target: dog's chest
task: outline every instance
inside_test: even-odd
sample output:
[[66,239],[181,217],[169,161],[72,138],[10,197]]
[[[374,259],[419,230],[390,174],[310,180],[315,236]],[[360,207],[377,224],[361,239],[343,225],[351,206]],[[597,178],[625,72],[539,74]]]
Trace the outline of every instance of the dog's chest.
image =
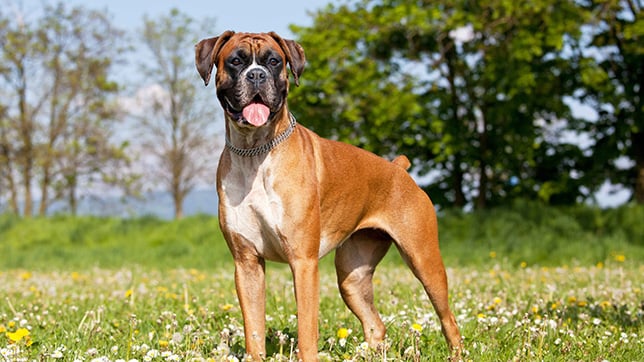
[[225,218],[225,227],[231,232],[240,236],[251,247],[255,248],[258,254],[268,260],[279,261],[285,261],[285,255],[281,245],[280,238],[284,217],[284,209],[282,200],[273,187],[275,180],[269,169],[263,165],[271,164],[269,161],[264,163],[245,167],[233,168],[222,177],[221,183],[220,202],[226,207]]

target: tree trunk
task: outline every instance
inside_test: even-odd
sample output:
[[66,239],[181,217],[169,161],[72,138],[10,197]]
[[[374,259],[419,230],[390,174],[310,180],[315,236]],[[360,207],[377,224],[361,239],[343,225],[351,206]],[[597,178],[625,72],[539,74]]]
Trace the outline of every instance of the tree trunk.
[[[458,97],[457,86],[455,80],[457,71],[455,62],[458,56],[455,50],[453,41],[445,36],[442,41],[442,47],[445,53],[445,57],[448,71],[446,75],[450,89],[451,110],[454,123],[457,128],[461,128],[463,121],[459,115],[460,102]],[[461,155],[457,150],[454,156],[454,162],[452,172],[452,188],[454,191],[454,206],[462,208],[466,205],[467,201],[466,197],[463,191],[463,180],[464,176],[461,167]]]
[[77,185],[77,177],[78,176],[74,175],[68,178],[68,201],[71,215],[76,216],[77,214],[77,190],[76,192]]
[[475,206],[478,209],[483,209],[487,207],[487,199],[488,183],[487,166],[488,168],[487,156],[489,152],[488,147],[488,138],[487,123],[485,117],[485,111],[481,109],[481,125],[477,125],[479,128],[479,175],[480,173],[479,182],[478,193]]
[[183,217],[183,198],[181,194],[176,192],[173,196],[175,213],[174,217],[177,221]]
[[18,215],[20,210],[19,209],[17,200],[18,198],[14,176],[14,169],[12,159],[12,152],[4,130],[0,129],[0,161],[4,164],[0,170],[0,177],[3,177],[6,181],[9,192],[9,207],[12,213]]
[[452,181],[453,179],[452,188],[454,191],[454,205],[459,208],[463,208],[466,204],[467,200],[463,191],[463,180],[464,176],[461,167],[461,158],[459,153],[457,152],[454,159],[454,163],[452,173]]
[[22,180],[24,195],[24,208],[23,213],[26,218],[32,216],[33,205],[31,189],[33,165],[34,165],[34,154],[32,138],[34,130],[33,123],[28,114],[27,106],[26,83],[26,77],[24,69],[21,65],[19,69],[21,84],[19,90],[19,108],[20,136],[22,140],[22,148],[19,150],[18,159],[22,168]]
[[633,153],[635,164],[635,181],[633,198],[636,203],[640,204],[644,204],[644,131],[640,132],[634,132],[631,136]]

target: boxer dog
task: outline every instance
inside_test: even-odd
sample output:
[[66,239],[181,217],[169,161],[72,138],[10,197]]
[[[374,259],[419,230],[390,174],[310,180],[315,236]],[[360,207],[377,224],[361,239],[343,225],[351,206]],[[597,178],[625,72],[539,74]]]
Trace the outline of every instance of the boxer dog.
[[461,348],[461,336],[448,302],[448,289],[445,268],[439,251],[437,221],[433,204],[406,171],[409,161],[403,155],[391,162],[354,146],[321,138],[298,123],[288,109],[289,67],[297,86],[305,64],[304,50],[296,41],[283,39],[275,33],[238,33],[227,31],[219,36],[201,40],[195,47],[196,67],[205,84],[209,83],[212,71],[216,67],[216,93],[225,115],[226,146],[221,156],[217,173],[220,226],[234,259],[236,289],[243,316],[246,353],[258,361],[265,358],[265,260],[288,263],[293,274],[298,326],[298,357],[305,362],[317,360],[319,296],[318,260],[334,250],[337,278],[342,299],[361,322],[365,340],[373,347],[380,347],[385,338],[385,327],[375,307],[372,280],[376,266],[394,242],[405,262],[422,284],[438,316],[452,356],[458,356]]

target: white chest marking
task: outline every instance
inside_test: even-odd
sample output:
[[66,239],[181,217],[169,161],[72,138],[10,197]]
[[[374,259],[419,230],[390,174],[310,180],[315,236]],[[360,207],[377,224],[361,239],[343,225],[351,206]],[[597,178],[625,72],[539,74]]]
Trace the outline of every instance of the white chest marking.
[[275,181],[268,169],[270,154],[263,162],[255,167],[247,167],[248,163],[242,167],[234,167],[222,180],[222,186],[223,194],[220,201],[226,204],[225,221],[228,229],[240,235],[257,250],[258,254],[268,260],[279,261],[286,261],[286,257],[282,249],[280,238],[282,224],[284,220],[284,210],[282,200],[274,191],[272,187]]

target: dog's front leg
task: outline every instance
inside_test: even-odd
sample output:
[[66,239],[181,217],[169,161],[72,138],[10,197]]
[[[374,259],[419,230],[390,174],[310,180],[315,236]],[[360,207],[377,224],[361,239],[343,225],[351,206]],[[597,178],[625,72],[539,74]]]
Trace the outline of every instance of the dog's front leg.
[[294,279],[294,285],[297,309],[298,329],[298,337],[299,359],[305,362],[310,361],[317,361],[318,321],[319,299],[319,284],[318,261],[317,257],[309,257],[296,260],[290,263]]
[[235,275],[236,289],[242,312],[244,323],[244,328],[246,352],[255,361],[261,361],[266,358],[265,347],[265,260],[257,256],[238,256],[235,260]]

